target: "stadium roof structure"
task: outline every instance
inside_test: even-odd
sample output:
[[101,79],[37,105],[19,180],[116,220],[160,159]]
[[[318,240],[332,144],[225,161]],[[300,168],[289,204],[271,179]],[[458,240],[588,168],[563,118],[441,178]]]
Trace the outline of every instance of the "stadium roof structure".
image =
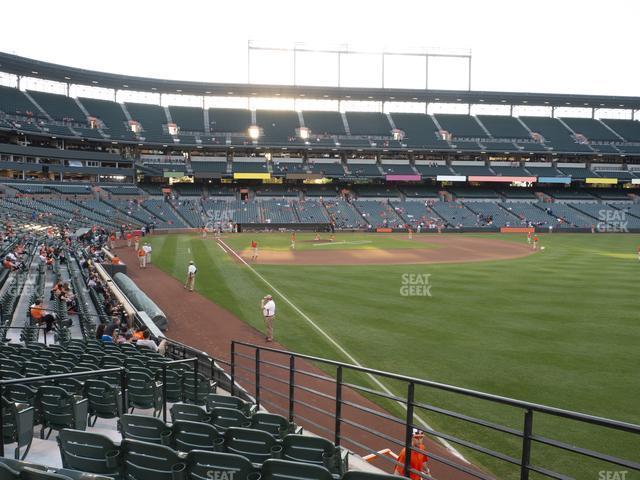
[[542,93],[417,89],[343,87],[331,86],[295,86],[227,83],[214,83],[150,78],[101,72],[66,66],[37,60],[2,52],[0,52],[0,71],[22,77],[33,77],[70,84],[83,85],[119,90],[143,91],[164,94],[177,94],[203,96],[273,97],[340,100],[479,104],[527,105],[532,106],[625,109],[640,110],[640,97]]

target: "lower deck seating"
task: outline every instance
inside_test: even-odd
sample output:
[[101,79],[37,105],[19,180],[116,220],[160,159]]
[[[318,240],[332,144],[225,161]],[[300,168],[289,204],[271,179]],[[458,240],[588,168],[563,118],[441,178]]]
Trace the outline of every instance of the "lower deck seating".
[[332,222],[336,228],[343,229],[358,229],[367,227],[367,223],[359,212],[349,203],[341,199],[333,198],[335,199],[325,199],[324,204],[328,211]]
[[354,205],[361,213],[364,219],[374,228],[403,228],[405,224],[404,220],[399,216],[391,205],[386,201],[360,200],[354,200]]

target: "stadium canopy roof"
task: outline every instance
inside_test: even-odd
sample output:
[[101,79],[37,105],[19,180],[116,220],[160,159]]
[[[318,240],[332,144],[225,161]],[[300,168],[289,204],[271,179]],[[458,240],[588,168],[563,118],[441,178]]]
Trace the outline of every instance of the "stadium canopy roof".
[[273,97],[340,100],[481,104],[495,104],[564,107],[640,109],[640,97],[591,95],[452,90],[336,87],[328,86],[295,86],[225,83],[214,83],[160,79],[114,74],[65,66],[0,52],[0,71],[21,76],[32,77],[72,84],[84,85],[119,90],[127,90],[171,94],[206,96]]

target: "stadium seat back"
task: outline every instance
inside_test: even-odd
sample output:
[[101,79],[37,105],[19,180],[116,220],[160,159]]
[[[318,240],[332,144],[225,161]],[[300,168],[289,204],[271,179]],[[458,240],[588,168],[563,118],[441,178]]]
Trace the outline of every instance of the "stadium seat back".
[[186,466],[176,452],[167,446],[153,444],[132,440],[123,440],[121,447],[124,457],[126,478],[141,480],[173,480],[180,477],[178,473],[182,472],[186,476]]
[[118,421],[118,429],[124,439],[128,439],[156,444],[171,445],[172,431],[161,419],[149,416],[128,414],[123,414]]
[[203,450],[194,450],[189,452],[185,459],[188,471],[192,480],[210,480],[210,472],[214,471],[218,472],[233,473],[234,480],[246,480],[249,474],[254,473],[254,469],[251,463],[246,457],[230,453],[202,451]]
[[229,428],[225,433],[224,446],[227,452],[245,456],[253,462],[261,464],[269,458],[276,457],[281,453],[281,447],[278,443],[275,437],[266,432],[244,428]]
[[267,459],[261,467],[262,480],[288,480],[292,478],[303,480],[332,480],[333,478],[330,472],[324,467],[319,465],[307,464],[277,459]]
[[173,422],[172,426],[174,445],[175,449],[182,452],[188,452],[192,450],[199,450],[214,451],[220,444],[223,439],[219,434],[215,427],[207,423],[180,420]]
[[116,477],[120,475],[123,465],[122,456],[119,447],[110,439],[104,435],[69,429],[63,429],[58,434],[57,441],[61,455],[63,467],[75,470]]

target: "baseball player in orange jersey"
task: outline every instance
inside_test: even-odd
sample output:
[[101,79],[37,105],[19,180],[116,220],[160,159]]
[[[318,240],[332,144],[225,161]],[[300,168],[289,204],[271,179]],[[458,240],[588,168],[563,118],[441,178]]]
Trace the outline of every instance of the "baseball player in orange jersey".
[[538,249],[538,242],[539,240],[537,235],[534,235],[533,238],[533,249],[536,250]]
[[527,234],[527,243],[530,244],[531,244],[532,238],[532,234],[530,230]]
[[252,256],[251,260],[253,261],[256,261],[258,257],[258,245],[256,241],[254,240],[252,240],[251,244],[252,252]]
[[291,249],[295,249],[296,237],[296,233],[294,232],[292,232],[291,237]]

